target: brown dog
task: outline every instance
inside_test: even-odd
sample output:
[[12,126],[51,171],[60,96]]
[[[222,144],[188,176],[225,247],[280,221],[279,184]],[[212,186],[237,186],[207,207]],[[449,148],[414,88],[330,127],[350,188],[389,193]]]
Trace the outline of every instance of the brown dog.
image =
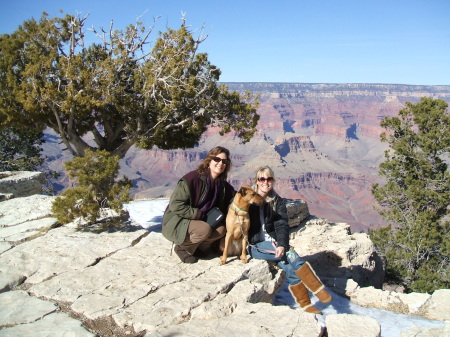
[[[236,194],[233,201],[228,210],[226,221],[226,228],[225,245],[223,254],[220,260],[221,265],[225,264],[229,253],[233,255],[231,246],[235,243],[241,252],[240,258],[243,263],[248,263],[246,250],[248,239],[248,233],[250,226],[250,220],[248,212],[250,205],[253,204],[261,205],[263,203],[264,199],[249,186],[243,186]],[[240,253],[236,252],[234,253],[237,255]]]

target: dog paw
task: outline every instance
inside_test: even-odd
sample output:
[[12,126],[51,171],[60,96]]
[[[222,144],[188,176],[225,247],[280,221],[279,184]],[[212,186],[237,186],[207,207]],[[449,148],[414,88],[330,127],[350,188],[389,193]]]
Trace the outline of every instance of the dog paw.
[[242,264],[243,263],[247,263],[248,261],[247,257],[241,257]]
[[219,262],[220,265],[222,265],[226,264],[226,258],[225,260],[221,258]]

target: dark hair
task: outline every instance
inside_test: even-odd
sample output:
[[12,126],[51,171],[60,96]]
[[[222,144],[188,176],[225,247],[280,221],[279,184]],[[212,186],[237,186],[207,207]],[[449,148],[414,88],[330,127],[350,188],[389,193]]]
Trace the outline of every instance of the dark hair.
[[210,163],[213,157],[215,157],[219,154],[222,153],[226,154],[228,160],[228,164],[226,165],[225,169],[218,177],[218,179],[225,181],[227,180],[227,175],[231,167],[232,162],[231,164],[230,154],[229,150],[223,147],[219,146],[218,146],[211,149],[201,163],[197,168],[197,172],[200,174],[204,175],[208,173],[209,173],[209,169]]

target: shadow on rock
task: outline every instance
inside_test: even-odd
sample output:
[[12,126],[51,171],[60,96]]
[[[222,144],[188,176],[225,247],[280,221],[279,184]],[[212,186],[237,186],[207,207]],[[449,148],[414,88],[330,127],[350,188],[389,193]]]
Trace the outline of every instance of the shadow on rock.
[[[378,271],[371,271],[358,265],[346,266],[347,267],[342,266],[342,258],[333,252],[321,252],[312,255],[302,256],[304,260],[309,262],[316,272],[319,277],[325,285],[333,289],[333,291],[342,296],[346,297],[346,291],[347,281],[350,279],[356,282],[359,286],[364,287],[372,286],[381,289],[384,280],[381,278],[377,280]],[[373,258],[376,262],[376,266],[381,266],[381,260],[377,254]]]
[[101,221],[99,221],[94,224],[88,224],[77,227],[77,231],[84,232],[88,232],[100,234],[101,233],[113,233],[122,232],[127,233],[139,231],[144,229],[143,227],[132,222],[128,220],[125,221],[121,219],[117,219],[117,220],[109,218]]

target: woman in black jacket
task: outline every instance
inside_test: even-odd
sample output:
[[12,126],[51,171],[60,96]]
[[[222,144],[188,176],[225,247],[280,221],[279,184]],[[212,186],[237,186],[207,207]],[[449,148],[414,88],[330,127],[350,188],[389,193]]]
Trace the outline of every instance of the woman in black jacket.
[[289,290],[296,301],[303,310],[310,313],[316,313],[321,314],[322,312],[311,304],[308,289],[318,297],[321,302],[326,303],[331,302],[332,298],[316,275],[309,263],[300,258],[293,248],[289,244],[289,228],[286,204],[285,200],[278,195],[274,190],[275,177],[271,168],[266,166],[259,169],[256,174],[254,190],[266,200],[262,206],[255,205],[251,205],[249,211],[250,221],[251,223],[249,233],[249,253],[253,258],[274,261],[285,271],[289,285]]

